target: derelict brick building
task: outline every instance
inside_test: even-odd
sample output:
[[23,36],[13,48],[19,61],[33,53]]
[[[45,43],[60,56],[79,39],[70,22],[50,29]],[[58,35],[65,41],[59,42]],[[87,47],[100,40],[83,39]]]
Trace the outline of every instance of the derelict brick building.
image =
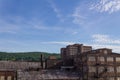
[[65,48],[61,48],[61,57],[63,61],[63,65],[68,66],[72,66],[74,62],[73,63],[75,56],[76,56],[82,53],[87,52],[92,50],[92,47],[90,46],[83,46],[83,44],[76,44],[72,45],[69,45]]
[[[73,63],[72,67],[73,66],[78,70],[79,70],[80,75],[81,79],[82,80],[120,80],[120,54],[116,53],[113,53],[111,49],[104,48],[95,50],[92,50],[92,47],[88,46],[85,46],[85,47],[81,44],[74,44],[76,45],[71,45],[67,46],[66,48],[62,48],[61,51],[61,55],[63,62],[67,62],[72,59],[73,59]],[[71,56],[71,53],[75,53],[73,54]],[[69,66],[69,64],[67,64],[65,65]],[[69,53],[66,52],[69,51]],[[70,48],[68,47],[70,46]],[[69,57],[70,55],[70,59]],[[76,46],[77,45],[79,46]],[[72,46],[72,49],[71,47]]]
[[0,80],[17,80],[16,75],[16,71],[12,70],[0,70]]

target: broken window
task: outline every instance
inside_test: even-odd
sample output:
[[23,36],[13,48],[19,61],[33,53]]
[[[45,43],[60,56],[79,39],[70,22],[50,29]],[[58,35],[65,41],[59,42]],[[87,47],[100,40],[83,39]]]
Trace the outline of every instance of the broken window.
[[8,80],[12,80],[12,76],[8,76],[7,79]]
[[120,77],[117,77],[117,80],[120,80]]
[[107,54],[109,52],[106,50],[104,50],[104,54]]
[[0,80],[5,80],[5,76],[0,76]]
[[88,60],[91,61],[95,61],[95,57],[91,56],[90,55]]
[[104,57],[99,57],[100,62],[101,61],[105,61]]
[[108,80],[115,80],[114,77],[110,77],[108,78],[106,79]]
[[114,72],[114,67],[108,67],[107,70],[109,72]]
[[84,73],[85,72],[87,72],[87,67],[85,65],[83,68]]
[[89,68],[89,72],[96,72],[96,67],[90,66]]
[[105,69],[104,67],[99,67],[98,69],[98,73],[102,73]]
[[116,57],[116,61],[120,61],[120,57]]
[[120,72],[120,66],[117,67],[117,72]]
[[113,57],[107,57],[107,61],[113,61]]

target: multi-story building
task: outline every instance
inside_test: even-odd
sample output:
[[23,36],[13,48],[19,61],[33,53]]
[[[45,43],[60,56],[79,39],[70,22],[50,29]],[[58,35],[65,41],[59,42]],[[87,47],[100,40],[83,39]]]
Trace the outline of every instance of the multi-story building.
[[92,49],[92,47],[90,46],[83,46],[83,44],[76,44],[72,45],[69,45],[65,48],[61,48],[61,55],[63,59],[66,58],[64,59],[69,58],[73,58],[75,54],[76,55],[86,52],[93,50]]
[[73,63],[74,57],[78,55],[84,53],[82,52],[87,52],[92,50],[92,47],[90,46],[83,46],[83,44],[76,44],[72,45],[69,45],[65,48],[61,48],[61,57],[63,61],[63,64],[72,65],[73,65]]
[[[80,73],[81,80],[120,80],[120,54],[118,53],[113,53],[111,49],[104,48],[95,50],[90,50],[90,49],[89,47],[87,51],[82,50],[84,51],[82,51],[80,48],[81,52],[80,50],[81,53],[76,53],[76,51],[74,52],[73,50],[73,53],[75,53],[74,55],[74,59],[73,64],[75,68],[76,66],[77,71],[78,69]],[[69,55],[71,54],[69,53],[68,53]]]
[[76,55],[81,54],[85,52],[87,52],[92,50],[92,47],[90,46],[83,46],[83,44],[76,44],[72,45],[69,45],[65,48],[61,48],[61,57],[64,61],[64,59],[69,59],[69,58],[73,59],[75,56]]

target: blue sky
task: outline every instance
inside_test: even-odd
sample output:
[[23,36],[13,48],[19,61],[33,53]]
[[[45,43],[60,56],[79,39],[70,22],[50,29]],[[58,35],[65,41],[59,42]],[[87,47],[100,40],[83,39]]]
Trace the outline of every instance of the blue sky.
[[120,0],[0,0],[0,51],[15,52],[39,51],[48,52],[55,52],[59,53],[61,47],[64,47],[69,44],[78,43],[82,43],[86,45],[91,45],[95,49],[103,47],[109,48],[113,49],[114,52],[120,52],[120,22]]

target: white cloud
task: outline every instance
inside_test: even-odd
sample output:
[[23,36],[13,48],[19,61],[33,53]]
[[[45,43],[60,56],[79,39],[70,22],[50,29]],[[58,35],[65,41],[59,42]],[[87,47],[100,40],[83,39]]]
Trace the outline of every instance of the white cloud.
[[85,45],[89,45],[93,47],[93,49],[106,48],[112,49],[114,51],[112,52],[116,52],[120,53],[120,45],[114,45],[102,44],[104,45],[98,44],[87,44]]
[[0,19],[0,33],[7,33],[16,34],[14,33],[20,34],[17,32],[24,32],[21,34],[31,34],[31,32],[26,30],[30,30],[37,31],[35,30],[40,31],[56,31],[54,32],[58,31],[61,31],[66,34],[70,34],[74,35],[77,34],[77,31],[73,29],[66,27],[54,25],[56,26],[53,25],[52,27],[51,24],[49,27],[48,25],[46,26],[43,21],[40,21],[42,20],[35,18],[31,18],[33,19],[28,20],[23,17],[19,16],[13,16],[15,17],[10,18],[12,17],[7,17],[7,21],[6,19]]
[[49,2],[51,6],[51,7],[56,14],[56,15],[60,20],[60,21],[64,22],[65,20],[65,19],[61,13],[61,12],[57,7],[53,1],[49,1]]
[[[91,10],[89,10],[89,5],[92,5],[89,3],[86,4],[86,3],[79,4],[78,6],[76,6],[72,14],[72,18],[74,19],[72,21],[75,24],[79,25],[80,27],[84,28],[85,30],[90,30],[91,29],[91,27],[94,27],[95,24],[97,24],[98,22],[100,22],[100,18],[98,16],[97,19],[94,19],[95,18],[94,16],[96,15],[91,13]],[[88,1],[89,2],[89,1]],[[83,5],[84,4],[84,5]],[[93,16],[93,17],[92,17]]]
[[98,43],[111,44],[120,44],[120,39],[114,39],[109,37],[111,36],[107,35],[95,34],[93,36],[92,34],[93,41]]
[[71,33],[74,35],[79,34],[77,33],[79,32],[75,31]]
[[20,29],[18,25],[17,24],[9,23],[8,21],[4,20],[0,20],[0,33],[15,33]]
[[112,38],[108,35],[98,34],[94,34],[93,36],[92,34],[93,41],[92,39],[93,44],[87,44],[93,46],[93,48],[97,49],[100,48],[108,48],[113,49],[114,52],[120,52],[120,39],[116,39]]
[[[119,54],[120,50],[120,41],[118,38],[117,40],[112,38],[108,35],[99,34],[96,34],[92,35],[93,40],[91,41],[93,42],[87,43],[89,42],[84,43],[80,43],[80,44],[89,45],[87,46],[92,46],[94,50],[95,49],[104,48],[108,48],[113,50],[113,52],[118,52]],[[77,42],[73,42],[61,41],[53,41],[49,42],[40,42],[43,44],[49,44],[62,45],[66,45],[64,46],[74,44]],[[77,43],[79,43],[78,41]]]
[[74,42],[66,42],[60,41],[62,42],[58,41],[52,41],[50,42],[42,42],[40,43],[47,44],[54,44],[63,45],[67,45],[74,44]]
[[[17,25],[23,27],[24,26],[23,30],[24,28],[29,29],[43,30],[50,30],[54,31],[58,30],[56,31],[62,30],[64,29],[60,26],[46,26],[42,20],[35,18],[31,18],[33,19],[28,20],[22,17],[19,17],[17,20],[18,21],[15,20],[17,22],[14,23],[20,23]],[[21,20],[18,19],[20,18]],[[14,20],[13,20],[13,21],[14,21]]]
[[74,19],[73,18],[73,23],[78,24],[79,25],[84,24],[84,20],[87,18],[81,14],[81,7],[79,6],[78,5],[75,9],[75,10],[72,15]]
[[30,26],[35,29],[42,30],[47,30],[58,31],[64,29],[62,27],[56,26],[46,26],[42,23],[35,21],[37,22],[31,22],[33,23],[29,22],[28,21],[29,25]]
[[[82,43],[85,45],[92,46],[94,50],[95,49],[104,48],[108,48],[113,50],[113,52],[120,52],[120,45],[106,44],[93,43],[93,44],[86,43]],[[40,42],[43,44],[49,44],[62,45],[66,45],[64,46],[68,45],[71,45],[76,43],[77,42],[73,42],[59,41],[52,41],[50,42]],[[106,36],[105,35],[105,37],[106,37]]]
[[30,26],[33,28],[33,29],[47,31],[56,31],[54,32],[58,31],[62,32],[61,31],[66,34],[70,34],[68,35],[72,34],[70,35],[75,35],[79,33],[78,29],[69,27],[58,26],[60,25],[56,26],[58,25],[52,26],[47,26],[43,23],[41,22],[43,21],[35,20],[30,20],[32,21],[28,21],[26,22],[27,26],[31,27]]
[[94,9],[98,11],[99,12],[106,12],[111,13],[115,12],[120,11],[120,0],[100,0],[97,4],[93,4],[90,8],[91,10],[95,10]]

